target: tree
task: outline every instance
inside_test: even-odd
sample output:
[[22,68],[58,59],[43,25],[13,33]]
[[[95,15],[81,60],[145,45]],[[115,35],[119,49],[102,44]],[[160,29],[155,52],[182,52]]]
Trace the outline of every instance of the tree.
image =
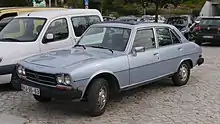
[[176,7],[182,2],[184,1],[182,0],[150,0],[148,1],[155,4],[155,22],[159,22],[158,21],[159,8],[161,8],[168,4],[172,4]]
[[5,7],[18,6],[24,6],[28,5],[27,0],[14,0],[13,2],[9,0],[0,0],[0,5]]

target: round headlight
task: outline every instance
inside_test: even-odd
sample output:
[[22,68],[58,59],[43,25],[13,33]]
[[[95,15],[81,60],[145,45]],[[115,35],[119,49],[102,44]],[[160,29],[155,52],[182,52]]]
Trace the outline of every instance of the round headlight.
[[23,67],[22,66],[18,66],[17,70],[18,74],[23,74]]
[[71,83],[71,79],[69,75],[65,75],[64,79],[64,83],[67,85],[70,85]]
[[62,75],[58,75],[57,78],[57,83],[61,84],[62,83],[64,82],[64,76]]
[[26,75],[25,68],[22,68],[22,74],[25,75]]

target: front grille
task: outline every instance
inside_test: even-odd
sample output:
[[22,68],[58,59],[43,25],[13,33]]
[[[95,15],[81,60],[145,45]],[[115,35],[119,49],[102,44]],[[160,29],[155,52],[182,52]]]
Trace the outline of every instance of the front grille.
[[26,78],[29,80],[44,84],[52,85],[56,85],[57,84],[56,81],[56,76],[54,74],[50,74],[46,73],[38,72],[27,69],[25,69],[26,74]]

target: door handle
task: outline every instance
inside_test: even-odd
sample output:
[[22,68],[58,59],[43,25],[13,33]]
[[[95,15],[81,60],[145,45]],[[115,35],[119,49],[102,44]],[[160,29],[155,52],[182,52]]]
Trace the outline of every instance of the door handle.
[[179,47],[178,50],[181,51],[183,50],[182,47]]
[[157,56],[159,55],[159,53],[155,53],[152,55]]

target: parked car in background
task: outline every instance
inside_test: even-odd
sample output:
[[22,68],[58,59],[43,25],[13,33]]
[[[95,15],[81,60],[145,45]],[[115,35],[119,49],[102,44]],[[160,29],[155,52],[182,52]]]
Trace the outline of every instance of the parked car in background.
[[200,22],[195,28],[195,42],[199,45],[200,45],[205,42],[219,43],[220,39],[220,16],[213,16],[211,17],[203,17]]
[[[154,16],[150,15],[145,15],[141,17],[140,20],[142,22],[146,22],[151,23],[155,22],[155,14]],[[165,17],[164,17],[160,15],[158,15],[158,23],[164,23],[166,21]]]
[[16,16],[26,13],[38,11],[49,10],[62,10],[66,8],[42,8],[26,7],[3,7],[5,8],[0,8],[0,31]]
[[193,42],[189,42],[181,33],[178,29],[171,25],[154,23],[145,23],[141,24],[137,23],[106,22],[98,24],[95,24],[90,27],[76,44],[73,48],[54,51],[26,58],[18,63],[17,68],[17,73],[21,80],[18,82],[13,82],[13,86],[26,92],[33,94],[35,99],[40,102],[48,102],[53,98],[57,99],[74,100],[83,100],[88,102],[89,112],[92,116],[98,116],[104,113],[109,99],[110,95],[120,91],[131,89],[163,78],[172,77],[174,85],[180,86],[184,85],[188,82],[190,75],[190,69],[197,65],[201,65],[204,61],[202,57],[202,48]]
[[48,51],[70,47],[74,45],[88,27],[93,24],[99,22],[103,21],[101,14],[98,10],[90,9],[66,9],[64,10],[53,10],[33,12],[24,14],[16,17],[11,21],[9,23],[0,33],[0,83],[9,83],[11,80],[11,76],[15,69],[15,65],[19,60],[31,55],[42,53]]
[[138,18],[134,16],[122,16],[124,17],[120,17],[115,20],[117,21],[121,21],[130,22],[134,22],[138,21]]
[[108,16],[103,16],[103,20],[106,21],[111,21],[116,20],[116,17]]
[[190,33],[190,27],[192,26],[193,22],[192,18],[190,17],[192,16],[184,15],[180,15],[182,16],[177,16],[169,17],[166,22],[168,24],[174,25],[177,29],[179,29],[186,38],[186,39],[190,39],[189,35]]

